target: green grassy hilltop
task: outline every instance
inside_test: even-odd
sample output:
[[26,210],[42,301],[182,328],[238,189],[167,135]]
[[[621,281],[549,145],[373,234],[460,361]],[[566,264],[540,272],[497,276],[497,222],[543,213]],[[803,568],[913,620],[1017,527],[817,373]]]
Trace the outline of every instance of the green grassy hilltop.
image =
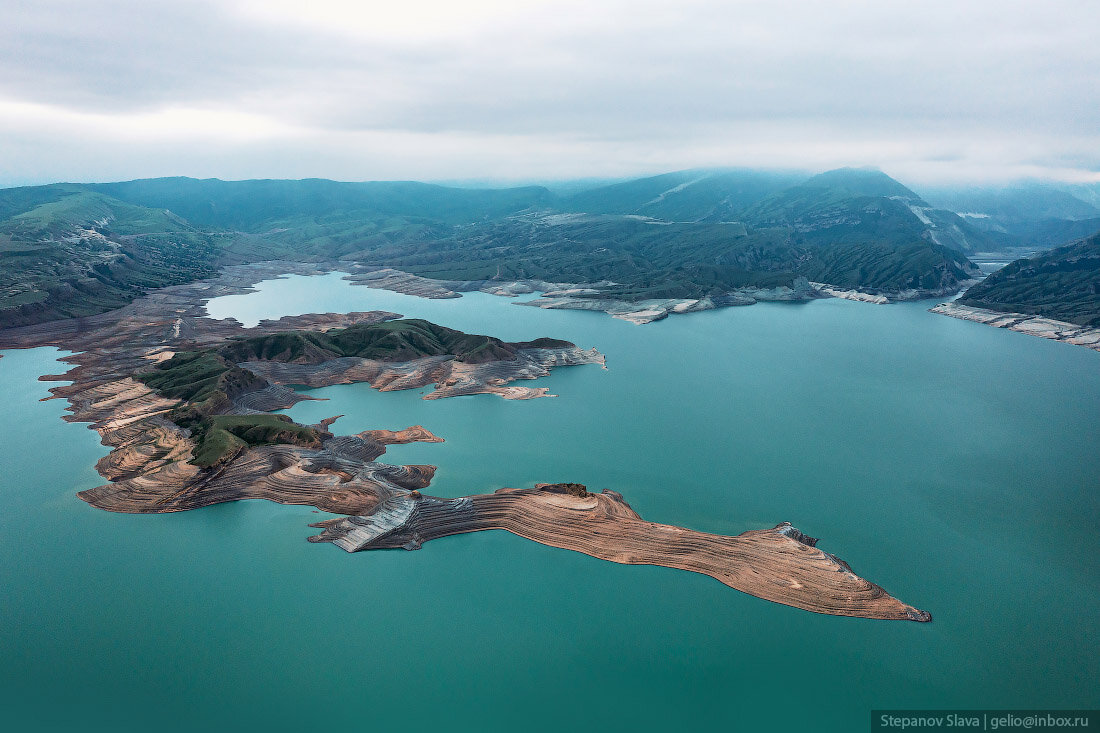
[[573,346],[568,342],[545,338],[530,342],[507,343],[490,336],[468,334],[420,319],[403,319],[374,324],[357,325],[325,332],[293,331],[232,341],[219,351],[219,357],[235,363],[258,360],[304,363],[316,363],[340,357],[354,357],[385,361],[407,361],[424,357],[448,355],[461,362],[477,363],[514,358],[518,349],[564,347]]
[[234,397],[268,386],[267,382],[239,364],[252,361],[272,361],[315,364],[341,357],[357,357],[389,362],[402,362],[430,356],[452,356],[457,362],[476,363],[514,359],[520,349],[572,347],[572,343],[548,338],[512,343],[488,336],[469,334],[420,319],[402,319],[373,324],[363,324],[325,331],[293,331],[232,340],[220,347],[177,352],[152,370],[134,376],[162,396],[181,400],[168,416],[174,423],[190,431],[196,446],[192,462],[204,468],[223,466],[251,446],[266,444],[290,444],[320,448],[322,436],[317,429],[297,424],[284,415],[264,414],[232,415]]

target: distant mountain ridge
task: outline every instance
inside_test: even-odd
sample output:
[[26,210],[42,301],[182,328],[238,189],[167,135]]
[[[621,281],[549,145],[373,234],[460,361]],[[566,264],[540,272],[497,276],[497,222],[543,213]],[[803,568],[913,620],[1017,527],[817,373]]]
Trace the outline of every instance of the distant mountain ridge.
[[874,242],[901,238],[922,239],[963,252],[973,252],[991,244],[988,238],[950,211],[935,209],[914,192],[878,170],[840,169],[818,175],[758,202],[743,213],[747,221],[756,227],[785,226],[792,227],[818,241],[841,239]]
[[538,280],[583,283],[606,282],[598,296],[625,300],[710,297],[738,288],[789,285],[800,277],[842,288],[882,292],[949,292],[977,272],[965,253],[996,246],[996,241],[952,212],[934,208],[912,190],[877,170],[842,169],[818,175],[744,170],[686,170],[558,195],[541,186],[494,189],[457,188],[413,182],[344,183],[320,179],[232,181],[165,178],[102,184],[68,184],[0,190],[0,326],[85,315],[116,307],[149,289],[209,276],[222,265],[276,259],[311,261],[348,259],[371,265],[395,267],[427,277],[454,280]]
[[984,232],[1002,248],[1045,249],[1085,236],[1100,228],[1100,220],[1100,185],[1071,185],[1035,182],[1002,187],[977,187],[971,186],[930,188],[925,195],[939,207],[956,212],[973,227]]
[[420,217],[446,223],[461,223],[499,217],[532,207],[552,205],[554,198],[548,189],[536,186],[502,189],[477,189],[455,188],[411,181],[349,183],[323,179],[223,181],[218,179],[163,178],[104,184],[87,184],[87,188],[135,205],[168,209],[198,226],[253,231],[279,221],[307,216],[319,219],[369,212],[372,217],[380,215]]
[[640,215],[673,222],[719,222],[734,218],[748,206],[770,194],[797,183],[805,178],[803,174],[744,170],[687,170],[624,182],[587,190],[564,199],[558,206],[572,212]]

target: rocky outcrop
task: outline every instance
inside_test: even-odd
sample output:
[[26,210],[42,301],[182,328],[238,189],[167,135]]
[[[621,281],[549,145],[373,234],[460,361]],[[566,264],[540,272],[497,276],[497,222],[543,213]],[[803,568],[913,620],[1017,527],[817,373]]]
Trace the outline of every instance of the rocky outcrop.
[[750,305],[764,301],[804,301],[824,296],[803,278],[797,278],[793,287],[759,288],[748,287],[699,299],[652,299],[636,301],[625,301],[598,297],[600,290],[592,287],[578,286],[543,293],[542,297],[518,303],[522,305],[547,309],[565,309],[598,311],[640,325],[663,319],[673,314],[681,314],[734,306]]
[[264,499],[280,503],[309,505],[325,511],[340,513],[371,512],[383,497],[426,487],[434,474],[434,466],[394,466],[361,459],[346,437],[338,442],[327,441],[320,450],[288,445],[274,445],[251,448],[219,470],[206,471],[180,460],[162,467],[148,466],[139,474],[79,493],[80,498],[98,508],[125,513],[161,513],[182,511],[240,499]]
[[1016,313],[1004,313],[950,302],[940,304],[929,310],[936,313],[1054,340],[1077,345],[1100,351],[1100,329],[1090,328],[1071,323],[1046,318],[1039,316]]
[[422,426],[416,425],[399,431],[383,430],[370,430],[359,433],[359,437],[376,442],[382,445],[403,444],[414,442],[421,442],[440,443],[445,441],[441,438],[436,436]]
[[953,295],[965,289],[977,281],[973,280],[965,280],[949,287],[934,289],[911,289],[894,291],[846,289],[822,283],[810,283],[814,287],[827,296],[867,303],[884,304],[942,297],[948,295]]
[[450,289],[444,281],[432,280],[389,268],[365,271],[353,266],[353,271],[346,278],[354,284],[431,299],[459,298],[460,294]]
[[831,297],[861,302],[876,304],[886,304],[891,301],[887,296],[880,294],[875,294],[864,292],[857,290],[837,288],[823,283],[813,283],[821,292]]
[[363,267],[356,263],[342,262],[330,266],[353,273],[346,278],[354,283],[429,298],[455,298],[462,292],[478,291],[501,296],[510,296],[540,292],[540,297],[515,304],[546,309],[586,310],[605,313],[613,317],[641,325],[664,319],[671,315],[766,302],[798,302],[831,297],[876,304],[884,304],[943,297],[965,290],[978,280],[965,280],[948,284],[941,288],[893,290],[850,289],[796,277],[792,285],[769,288],[745,287],[697,299],[684,298],[650,299],[631,301],[600,297],[611,282],[585,283],[554,283],[536,280],[506,282],[491,280],[461,281],[427,279],[389,268],[382,269]]
[[[519,305],[550,309],[587,310],[607,313],[616,318],[640,325],[663,319],[674,313],[685,313],[713,309],[718,307],[712,299],[654,299],[631,302],[609,299],[594,298],[587,295],[558,295],[544,294],[543,297],[517,303]],[[726,302],[722,305],[748,305],[757,301],[746,298],[743,302]],[[573,289],[579,291],[584,289]]]

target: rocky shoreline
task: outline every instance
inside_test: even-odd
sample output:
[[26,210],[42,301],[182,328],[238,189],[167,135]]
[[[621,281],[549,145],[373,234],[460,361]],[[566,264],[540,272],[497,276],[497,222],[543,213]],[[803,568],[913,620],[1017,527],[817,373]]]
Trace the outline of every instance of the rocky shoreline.
[[[335,272],[344,273],[344,279],[356,285],[430,299],[450,299],[462,297],[464,292],[478,292],[505,297],[538,293],[539,297],[515,304],[530,307],[595,311],[639,325],[651,323],[674,315],[767,302],[802,302],[833,297],[868,303],[882,304],[940,297],[957,293],[974,281],[961,282],[957,287],[934,290],[870,291],[846,289],[798,278],[789,286],[766,288],[747,287],[704,298],[674,298],[627,301],[599,296],[611,282],[585,283],[563,283],[538,280],[435,280],[387,267],[366,266],[354,261],[332,260],[312,263],[276,261],[226,267],[216,279],[164,289],[171,290],[205,286],[211,288],[208,298],[253,292],[255,283],[287,275],[320,275]],[[80,321],[96,321],[94,316]]]
[[[320,449],[292,445],[255,446],[218,470],[203,469],[189,462],[196,448],[188,432],[168,418],[181,401],[164,397],[133,377],[149,371],[178,351],[217,346],[231,339],[306,329],[319,330],[383,322],[399,318],[399,314],[378,311],[341,314],[310,314],[265,321],[248,330],[232,319],[214,320],[206,316],[206,299],[249,291],[254,283],[287,272],[287,262],[229,268],[217,279],[157,290],[120,309],[85,319],[45,323],[0,331],[0,349],[52,346],[78,352],[62,360],[75,366],[63,375],[45,375],[40,379],[72,383],[50,389],[52,396],[69,400],[72,422],[89,422],[112,451],[96,467],[111,483],[80,493],[83,500],[106,510],[135,513],[179,511],[242,498],[264,498],[285,503],[303,503],[338,512],[371,507],[376,493],[427,487],[435,469],[431,466],[392,466],[374,463],[390,443],[435,439],[427,430],[368,432],[353,436],[335,436],[328,432],[332,419],[315,427],[327,438]],[[604,362],[600,352],[573,347],[521,349],[513,360],[462,365],[449,356],[387,363],[361,359],[338,359],[315,364],[247,363],[261,381],[233,394],[224,414],[252,414],[285,408],[305,398],[283,384],[308,384],[315,386],[367,380],[381,389],[413,389],[437,384],[440,394],[429,393],[428,398],[484,393],[497,394],[510,400],[546,396],[547,388],[517,387],[510,382],[546,376],[552,367]],[[345,474],[361,476],[355,485],[342,480]],[[291,270],[311,275],[313,268],[306,265]]]
[[549,395],[546,387],[533,388],[511,385],[511,381],[548,376],[552,367],[591,364],[604,365],[604,357],[595,349],[572,348],[532,348],[519,351],[514,361],[494,361],[478,364],[459,363],[450,357],[428,357],[406,362],[388,362],[352,357],[334,359],[318,364],[302,364],[273,361],[242,361],[241,366],[277,385],[301,384],[313,388],[339,384],[364,382],[381,391],[413,389],[433,384],[436,388],[423,399],[438,399],[455,396],[479,394],[497,394],[507,399],[530,399]]
[[954,287],[931,290],[911,289],[900,291],[867,291],[841,288],[799,277],[791,285],[768,288],[747,287],[704,298],[671,298],[630,301],[601,297],[604,288],[614,283],[562,283],[537,280],[502,281],[494,280],[434,280],[395,269],[366,266],[350,261],[332,261],[307,265],[289,262],[264,264],[280,264],[286,267],[285,274],[321,274],[341,271],[352,284],[431,299],[459,298],[465,292],[481,292],[506,298],[537,293],[540,297],[515,303],[521,306],[601,312],[618,319],[641,325],[665,319],[669,316],[729,307],[754,305],[759,302],[805,302],[818,299],[837,298],[876,304],[884,304],[941,297],[958,293],[976,281],[965,281]]
[[959,283],[956,287],[933,289],[909,289],[901,291],[870,291],[840,288],[823,283],[811,282],[810,284],[826,296],[874,304],[885,304],[928,299],[959,294],[978,280],[968,280]]
[[746,295],[730,294],[727,298],[711,299],[655,299],[631,302],[599,297],[602,289],[613,283],[559,283],[535,280],[508,281],[486,280],[465,281],[433,280],[390,268],[371,268],[352,263],[332,263],[332,270],[348,272],[346,279],[355,284],[420,297],[439,299],[461,297],[461,292],[482,292],[503,297],[540,293],[540,298],[520,302],[516,305],[555,309],[587,310],[606,313],[611,316],[640,325],[662,319],[673,313],[684,313],[731,305],[749,305],[758,301]]
[[534,293],[540,293],[538,298],[515,303],[524,306],[551,309],[585,310],[603,313],[641,326],[675,315],[728,307],[753,305],[759,302],[803,302],[830,297],[875,304],[884,304],[936,298],[959,293],[977,280],[968,280],[948,288],[890,291],[846,289],[797,277],[792,285],[769,288],[745,287],[721,294],[697,299],[683,298],[649,299],[630,301],[601,297],[604,288],[614,283],[554,283],[534,280],[522,281],[460,281],[432,280],[389,268],[358,272],[359,265],[341,263],[332,267],[338,270],[356,270],[346,278],[353,283],[428,298],[457,298],[464,292],[482,292],[506,297]]
[[802,301],[826,297],[807,285],[793,288],[785,286],[768,289],[746,288],[716,296],[697,299],[651,299],[632,302],[595,297],[587,288],[575,287],[562,290],[542,292],[541,297],[516,304],[547,309],[564,309],[597,311],[638,325],[642,325],[666,318],[670,315],[710,310],[722,307],[745,306],[764,301],[779,302]]
[[931,309],[931,312],[1019,332],[1048,339],[1081,346],[1100,351],[1100,329],[1090,328],[1067,322],[1031,315],[1016,313],[1004,313],[950,302],[940,304]]
[[[53,346],[76,352],[62,360],[74,366],[63,375],[43,375],[42,380],[71,382],[51,389],[52,397],[69,400],[69,421],[90,423],[111,451],[96,467],[110,483],[79,493],[80,498],[97,508],[124,513],[160,513],[182,511],[244,498],[313,506],[346,517],[328,522],[314,541],[330,541],[348,550],[419,546],[422,541],[459,532],[504,529],[527,539],[621,563],[654,564],[707,574],[736,589],[773,601],[820,613],[883,619],[930,620],[930,615],[898,601],[785,524],[731,538],[642,521],[617,493],[591,494],[573,484],[565,494],[551,485],[450,500],[421,495],[436,473],[433,465],[394,466],[376,461],[391,443],[442,441],[423,426],[340,435],[330,432],[336,416],[311,427],[311,444],[255,444],[206,469],[192,462],[196,445],[189,431],[172,421],[180,400],[167,398],[136,378],[182,351],[216,347],[229,340],[301,330],[322,330],[383,323],[400,317],[393,313],[311,314],[264,321],[248,330],[232,319],[217,321],[206,316],[205,302],[211,297],[248,292],[256,282],[286,273],[309,274],[331,271],[330,266],[281,263],[229,267],[216,279],[157,290],[120,309],[88,318],[39,324],[0,331],[0,349]],[[255,377],[226,397],[222,414],[248,415],[287,407],[304,398],[285,384],[321,385],[365,381],[380,389],[410,389],[436,384],[428,399],[489,392],[512,400],[544,396],[546,391],[509,385],[512,381],[540,377],[556,366],[603,363],[603,355],[571,345],[518,349],[508,358],[467,364],[436,356],[398,363],[345,357],[311,364],[261,360],[241,363]],[[392,274],[369,279],[394,285]],[[418,286],[416,281],[402,280],[404,287]]]

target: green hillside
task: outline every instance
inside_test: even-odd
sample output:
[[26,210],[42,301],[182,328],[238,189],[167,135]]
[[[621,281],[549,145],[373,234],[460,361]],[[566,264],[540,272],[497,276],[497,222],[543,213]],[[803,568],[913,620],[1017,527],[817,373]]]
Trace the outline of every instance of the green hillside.
[[223,466],[249,447],[264,444],[290,444],[319,448],[322,436],[316,429],[296,424],[284,415],[259,414],[243,415],[230,414],[235,396],[266,387],[268,382],[237,363],[260,360],[302,363],[319,363],[341,357],[361,357],[398,363],[428,356],[454,356],[459,362],[474,363],[513,359],[521,348],[572,347],[570,342],[544,338],[530,342],[508,343],[493,337],[465,333],[418,319],[406,319],[334,329],[327,332],[295,331],[231,341],[221,348],[178,352],[148,372],[134,376],[162,396],[181,401],[169,414],[170,420],[189,431],[196,446],[192,462],[204,468]]
[[545,188],[465,189],[410,182],[343,183],[331,181],[231,181],[166,178],[103,184],[71,184],[0,190],[0,327],[92,314],[121,306],[147,290],[210,276],[224,265],[278,259],[313,261],[344,259],[404,269],[428,277],[459,280],[538,279],[561,282],[613,281],[602,296],[626,299],[717,296],[739,287],[789,285],[798,277],[866,290],[950,289],[974,271],[961,252],[995,248],[990,240],[951,212],[936,210],[906,187],[878,171],[843,169],[805,179],[794,174],[753,171],[683,171],[557,196]]
[[[887,291],[914,289],[947,290],[977,273],[962,252],[989,242],[950,212],[937,211],[900,183],[877,171],[844,169],[823,174],[795,185],[781,186],[777,175],[688,171],[589,190],[562,202],[558,209],[583,209],[587,212],[564,216],[528,214],[466,228],[443,240],[396,243],[365,254],[364,261],[401,268],[428,277],[463,280],[493,278],[585,282],[611,281],[599,297],[626,299],[717,296],[739,287],[789,285],[799,276],[847,288]],[[649,201],[664,191],[666,201],[685,203],[711,185],[729,185],[734,180],[752,188],[752,203],[711,220],[704,215],[715,210],[715,198],[699,195],[689,221],[659,220]]]
[[631,214],[678,222],[721,221],[735,219],[746,207],[785,187],[800,182],[805,176],[799,174],[746,170],[722,171],[688,170],[624,182],[585,191],[565,199],[559,203],[559,208],[576,212],[614,214]]
[[232,408],[232,399],[239,394],[266,386],[266,381],[247,370],[239,368],[212,350],[179,352],[149,372],[135,376],[162,396],[182,400],[169,414],[170,419],[181,427],[189,430],[195,445],[192,463],[207,468],[224,465],[251,446],[265,444],[292,444],[320,448],[320,435],[316,430],[296,424],[288,416],[267,414],[241,415],[224,414]]
[[288,332],[233,341],[219,351],[220,356],[234,363],[261,360],[303,363],[318,363],[339,357],[355,357],[386,361],[407,361],[423,357],[449,355],[462,362],[475,363],[514,358],[519,348],[544,348],[573,346],[568,342],[546,339],[521,343],[507,343],[490,336],[468,334],[420,319],[404,319],[319,332]]
[[542,186],[510,189],[463,189],[416,182],[378,182],[350,183],[319,179],[223,181],[216,179],[165,178],[90,185],[91,189],[139,206],[168,209],[196,226],[259,233],[291,223],[353,220],[359,217],[410,217],[451,224],[472,222],[507,215],[533,207],[550,205],[554,196]]
[[162,210],[135,206],[77,186],[51,186],[38,189],[0,189],[0,211],[14,212],[0,222],[0,325],[13,325],[94,314],[119,307],[147,290],[207,277],[215,272],[220,238],[199,231],[184,220]]
[[1013,312],[1038,315],[1100,329],[1100,231],[1090,237],[1028,259],[1022,259],[1011,263],[968,290],[959,303],[1004,312]]
[[863,243],[909,245],[923,241],[948,247],[965,253],[990,249],[997,245],[991,238],[950,211],[935,209],[912,191],[880,171],[857,169],[840,169],[815,176],[804,182],[776,193],[747,208],[742,214],[743,220],[755,228],[786,227],[798,232],[809,241],[822,245]]

